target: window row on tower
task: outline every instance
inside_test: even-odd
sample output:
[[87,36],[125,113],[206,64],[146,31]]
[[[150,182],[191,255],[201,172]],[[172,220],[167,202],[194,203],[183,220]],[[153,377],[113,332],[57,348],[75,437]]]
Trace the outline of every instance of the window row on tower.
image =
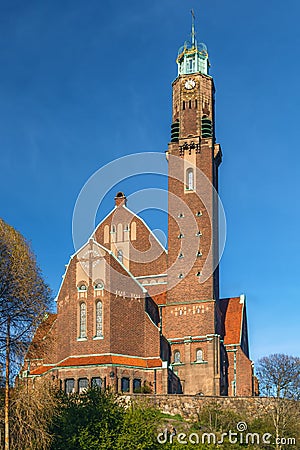
[[183,101],[182,108],[184,110],[188,108],[189,109],[197,109],[198,107],[198,101],[196,98],[193,102],[192,100],[187,101]]

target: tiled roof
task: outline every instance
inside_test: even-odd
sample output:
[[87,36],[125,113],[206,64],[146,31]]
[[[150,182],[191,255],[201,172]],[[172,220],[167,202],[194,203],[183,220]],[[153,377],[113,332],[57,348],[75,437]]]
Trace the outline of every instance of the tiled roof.
[[40,366],[30,371],[30,375],[41,375],[48,371],[53,366]]
[[244,301],[239,297],[234,297],[236,298],[222,299],[220,302],[221,310],[223,314],[224,320],[224,344],[227,345],[231,344],[235,344],[239,345],[241,340],[241,332],[243,324],[243,319]]
[[126,356],[108,355],[102,355],[98,356],[92,356],[70,357],[58,364],[58,367],[76,366],[97,365],[116,364],[121,365],[141,367],[147,368],[154,367],[161,367],[162,363],[160,358],[150,359],[139,358]]
[[31,375],[40,375],[44,373],[51,368],[70,367],[78,366],[101,365],[113,364],[145,368],[153,368],[162,366],[162,362],[160,358],[149,359],[133,357],[126,356],[112,355],[102,355],[98,356],[92,356],[70,357],[55,366],[41,366],[35,369],[30,372]]
[[157,305],[161,305],[166,304],[167,297],[167,293],[166,292],[162,292],[162,293],[156,295],[152,295],[152,299],[154,300]]
[[34,359],[43,358],[45,355],[46,337],[53,335],[53,330],[52,328],[57,318],[57,314],[51,313],[47,313],[47,315],[43,321],[41,322],[36,331],[30,345],[25,359]]
[[34,336],[33,341],[33,342],[36,341],[40,342],[41,339],[46,336],[49,331],[51,328],[57,317],[57,314],[51,313],[47,313],[47,315],[43,321],[40,324]]

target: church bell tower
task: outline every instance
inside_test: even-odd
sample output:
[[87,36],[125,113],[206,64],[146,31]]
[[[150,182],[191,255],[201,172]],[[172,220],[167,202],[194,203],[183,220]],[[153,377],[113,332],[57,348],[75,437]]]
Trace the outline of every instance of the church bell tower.
[[197,42],[195,33],[194,16],[192,11],[191,40],[185,42],[178,52],[177,60],[178,74],[172,85],[173,91],[171,138],[167,151],[168,167],[168,196],[169,208],[168,231],[168,292],[163,317],[163,333],[171,344],[172,356],[172,368],[182,381],[183,393],[190,394],[220,395],[220,347],[218,310],[219,290],[218,255],[218,170],[222,156],[220,146],[215,141],[214,95],[215,91],[213,79],[209,74],[209,61],[207,47],[202,43]]

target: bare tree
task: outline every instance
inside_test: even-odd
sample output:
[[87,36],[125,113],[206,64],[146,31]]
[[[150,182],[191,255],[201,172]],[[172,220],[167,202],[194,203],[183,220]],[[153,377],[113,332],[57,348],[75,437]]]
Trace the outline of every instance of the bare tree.
[[5,369],[5,450],[9,450],[9,423],[10,381],[12,369],[12,364],[20,363],[34,332],[50,303],[50,289],[43,281],[40,270],[37,266],[35,258],[28,244],[20,233],[0,219],[0,363],[4,363]]
[[57,394],[58,390],[52,381],[43,379],[39,380],[34,384],[28,378],[26,383],[20,383],[14,391],[11,400],[11,414],[12,418],[11,433],[11,448],[14,450],[46,450],[50,448],[50,444],[52,440],[52,436],[49,429],[51,425],[53,418],[59,415],[60,407],[59,398]]
[[256,368],[256,372],[259,379],[260,386],[260,390],[263,395],[279,398],[285,398],[299,400],[300,398],[300,358],[286,355],[284,354],[274,354],[261,358],[258,362]]
[[274,354],[269,356],[261,358],[258,362],[256,368],[256,372],[259,380],[260,390],[261,394],[272,398],[267,406],[267,410],[272,419],[276,436],[276,448],[281,450],[280,438],[285,436],[289,433],[297,433],[297,425],[300,419],[299,403],[300,395],[300,358],[281,354]]

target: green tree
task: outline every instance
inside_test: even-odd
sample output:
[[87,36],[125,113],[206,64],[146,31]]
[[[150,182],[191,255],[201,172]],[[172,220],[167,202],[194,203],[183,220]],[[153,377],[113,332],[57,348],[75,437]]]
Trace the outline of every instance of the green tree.
[[125,411],[123,407],[116,402],[113,394],[107,391],[102,393],[99,389],[94,388],[80,394],[76,394],[67,395],[61,392],[61,411],[59,417],[54,422],[52,428],[54,438],[51,449],[55,450],[107,450],[114,449],[117,438],[122,429]]
[[20,233],[0,219],[0,356],[5,369],[5,450],[9,450],[9,412],[10,380],[12,369],[12,363],[17,364],[21,362],[34,332],[41,320],[50,303],[50,289],[44,282],[34,256],[27,242]]

